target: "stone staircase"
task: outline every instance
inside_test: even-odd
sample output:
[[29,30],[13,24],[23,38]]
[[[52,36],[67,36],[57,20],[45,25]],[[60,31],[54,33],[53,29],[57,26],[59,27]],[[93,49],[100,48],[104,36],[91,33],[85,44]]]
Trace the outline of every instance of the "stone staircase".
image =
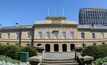
[[76,52],[45,52],[44,55],[44,60],[39,64],[42,65],[79,65],[75,59],[74,61],[75,53]]
[[76,60],[44,60],[39,64],[42,65],[79,65]]
[[44,55],[44,59],[47,60],[62,60],[62,59],[66,60],[70,59],[74,59],[75,55],[75,52],[45,52]]

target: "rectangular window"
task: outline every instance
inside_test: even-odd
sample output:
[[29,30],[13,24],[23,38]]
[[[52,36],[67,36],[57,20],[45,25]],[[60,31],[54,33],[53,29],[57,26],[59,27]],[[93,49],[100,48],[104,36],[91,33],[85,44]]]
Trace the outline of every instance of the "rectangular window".
[[70,39],[74,39],[74,32],[70,32]]
[[54,33],[54,39],[58,39],[58,31],[57,31],[52,32]]
[[92,38],[95,39],[95,33],[92,33]]
[[38,38],[41,39],[42,39],[42,32],[38,32]]
[[18,31],[16,34],[17,38],[15,39],[19,39],[20,34],[19,33]]
[[0,33],[0,40],[2,37],[2,33]]
[[85,37],[85,35],[83,31],[81,34],[81,38],[84,39]]
[[31,30],[29,33],[28,31],[28,38],[31,39],[32,34]]
[[62,32],[63,38],[64,39],[66,39],[66,32]]
[[62,32],[63,38],[64,39],[66,39],[66,32]]
[[46,32],[46,39],[49,39],[50,37],[50,32]]
[[10,33],[7,33],[8,37],[9,40],[10,38]]
[[104,39],[104,33],[101,33],[102,38],[101,36],[101,38]]

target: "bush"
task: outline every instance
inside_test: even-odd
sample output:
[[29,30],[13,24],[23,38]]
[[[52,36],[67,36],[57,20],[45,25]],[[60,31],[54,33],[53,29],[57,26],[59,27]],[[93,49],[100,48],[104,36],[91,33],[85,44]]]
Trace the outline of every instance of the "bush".
[[12,59],[11,58],[6,56],[0,55],[0,61],[11,62],[9,63],[17,64],[22,63],[20,61]]
[[85,49],[82,51],[82,55],[86,55],[93,56],[96,60],[98,58],[102,58],[106,56],[107,56],[107,45],[100,45],[98,46],[90,46]]
[[21,51],[22,47],[17,45],[11,45],[7,46],[8,51],[7,49],[6,53],[7,51],[7,56],[12,58],[15,59],[19,59],[19,54]]
[[29,52],[29,55],[30,57],[36,55],[38,54],[35,52],[37,52],[36,48],[35,48],[31,46],[26,46],[28,47],[22,47],[24,48],[20,51],[23,52]]
[[96,65],[101,65],[106,62],[107,62],[107,57],[103,57],[105,58],[100,58],[94,61],[93,64]]
[[4,55],[12,58],[13,59],[19,59],[20,52],[29,52],[30,56],[29,54],[30,57],[38,54],[35,53],[37,52],[35,48],[31,46],[26,47],[22,47],[18,45],[0,45],[0,55]]
[[7,55],[7,52],[5,52],[9,49],[7,49],[7,45],[1,45],[0,43],[0,55]]

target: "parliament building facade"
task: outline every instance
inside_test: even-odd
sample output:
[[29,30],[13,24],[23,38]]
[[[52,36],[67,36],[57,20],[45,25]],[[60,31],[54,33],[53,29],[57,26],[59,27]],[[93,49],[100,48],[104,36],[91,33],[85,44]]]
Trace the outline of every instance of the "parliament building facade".
[[31,25],[19,25],[17,22],[15,26],[0,26],[0,44],[4,44],[11,45],[11,44],[15,45],[19,45],[26,46],[31,45],[35,47],[41,46],[40,45],[44,47],[46,53],[47,52],[67,52],[72,51],[76,48],[75,47],[79,48],[77,47],[86,47],[92,45],[98,45],[107,44],[107,26],[97,26],[85,25],[81,25],[77,24],[73,21],[69,21],[64,17],[59,17],[55,16],[57,17],[45,17],[47,18],[43,21],[37,21],[35,24]]

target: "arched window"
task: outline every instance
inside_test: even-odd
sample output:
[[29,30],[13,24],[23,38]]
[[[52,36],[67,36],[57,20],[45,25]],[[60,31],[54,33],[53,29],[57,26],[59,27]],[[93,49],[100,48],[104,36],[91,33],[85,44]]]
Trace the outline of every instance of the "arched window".
[[54,37],[54,39],[58,39],[58,31],[53,31]]

